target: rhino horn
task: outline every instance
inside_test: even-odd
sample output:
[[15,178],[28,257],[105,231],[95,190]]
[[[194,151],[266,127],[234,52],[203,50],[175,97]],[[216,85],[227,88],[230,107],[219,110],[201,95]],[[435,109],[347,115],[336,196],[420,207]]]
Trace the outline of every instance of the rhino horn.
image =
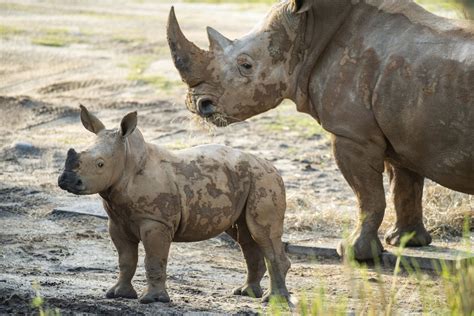
[[206,72],[207,65],[209,64],[210,60],[209,52],[201,49],[187,39],[182,32],[179,25],[174,10],[173,6],[169,14],[167,29],[167,37],[171,52],[173,61],[181,76],[183,81],[191,87],[195,86],[202,82]]
[[232,41],[227,38],[216,30],[211,27],[207,27],[207,32],[210,44],[210,49],[213,50],[222,50],[222,51],[228,46],[232,44]]

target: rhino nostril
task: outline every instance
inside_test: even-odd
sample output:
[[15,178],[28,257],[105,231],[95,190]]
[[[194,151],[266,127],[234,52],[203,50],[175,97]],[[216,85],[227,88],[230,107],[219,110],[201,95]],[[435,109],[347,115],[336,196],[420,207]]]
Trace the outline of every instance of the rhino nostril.
[[81,181],[80,179],[76,181],[76,186],[82,186],[83,182],[82,184],[82,179]]
[[214,114],[215,111],[213,102],[212,101],[212,100],[205,98],[198,100],[198,108],[199,114],[200,114],[205,117],[208,117]]

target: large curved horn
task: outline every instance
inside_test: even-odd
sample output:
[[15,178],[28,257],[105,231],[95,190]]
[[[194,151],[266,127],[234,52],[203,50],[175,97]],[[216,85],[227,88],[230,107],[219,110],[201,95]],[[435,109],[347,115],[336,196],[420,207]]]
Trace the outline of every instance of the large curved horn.
[[192,87],[202,82],[206,72],[206,68],[210,60],[210,53],[201,49],[187,39],[182,32],[175,16],[174,7],[172,7],[169,14],[167,29],[167,37],[170,48],[173,61],[181,76],[183,81],[191,87]]

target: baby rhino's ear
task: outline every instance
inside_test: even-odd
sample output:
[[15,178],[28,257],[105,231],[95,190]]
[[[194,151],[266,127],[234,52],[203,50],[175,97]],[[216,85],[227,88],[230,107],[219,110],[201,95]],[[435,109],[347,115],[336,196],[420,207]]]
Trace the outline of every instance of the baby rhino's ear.
[[122,137],[126,137],[130,135],[135,129],[137,125],[137,112],[135,111],[130,113],[129,113],[124,117],[123,118],[120,125],[120,129]]
[[85,128],[93,133],[97,134],[98,133],[105,128],[104,124],[95,116],[89,112],[85,106],[81,105],[80,104],[81,113],[81,115],[80,113],[82,123]]

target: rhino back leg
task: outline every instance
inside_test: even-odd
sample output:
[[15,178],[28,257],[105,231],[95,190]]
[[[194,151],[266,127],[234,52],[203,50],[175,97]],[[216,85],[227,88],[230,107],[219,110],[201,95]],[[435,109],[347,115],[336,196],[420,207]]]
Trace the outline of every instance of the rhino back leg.
[[276,183],[275,177],[262,177],[255,181],[256,188],[264,188],[264,190],[251,188],[245,211],[245,220],[251,236],[262,251],[270,279],[270,289],[263,295],[262,302],[268,302],[272,296],[281,299],[286,299],[289,303],[290,297],[286,285],[286,276],[291,264],[285,252],[284,246],[281,239],[283,232],[284,213],[286,208],[285,195],[283,184]]
[[407,169],[401,168],[390,164],[387,169],[389,171],[392,196],[397,218],[395,224],[385,236],[385,241],[391,245],[399,245],[401,239],[404,234],[415,233],[415,235],[408,241],[407,246],[425,246],[431,243],[431,237],[425,228],[423,221],[422,200],[424,181],[424,177]]
[[380,255],[383,250],[382,245],[378,236],[378,230],[382,222],[386,205],[383,183],[384,160],[385,150],[382,146],[371,144],[369,141],[365,142],[357,142],[345,137],[334,136],[333,141],[333,149],[337,164],[342,173],[354,192],[357,198],[359,210],[359,214],[358,225],[347,240],[342,242],[338,248],[339,255],[346,255],[348,252],[353,253],[356,260],[369,260]]
[[241,286],[234,289],[233,294],[238,295],[260,298],[263,294],[260,283],[266,271],[266,268],[262,251],[251,235],[249,231],[244,217],[242,216],[235,226],[227,230],[226,233],[239,243],[246,262],[247,270],[247,275],[245,283]]

